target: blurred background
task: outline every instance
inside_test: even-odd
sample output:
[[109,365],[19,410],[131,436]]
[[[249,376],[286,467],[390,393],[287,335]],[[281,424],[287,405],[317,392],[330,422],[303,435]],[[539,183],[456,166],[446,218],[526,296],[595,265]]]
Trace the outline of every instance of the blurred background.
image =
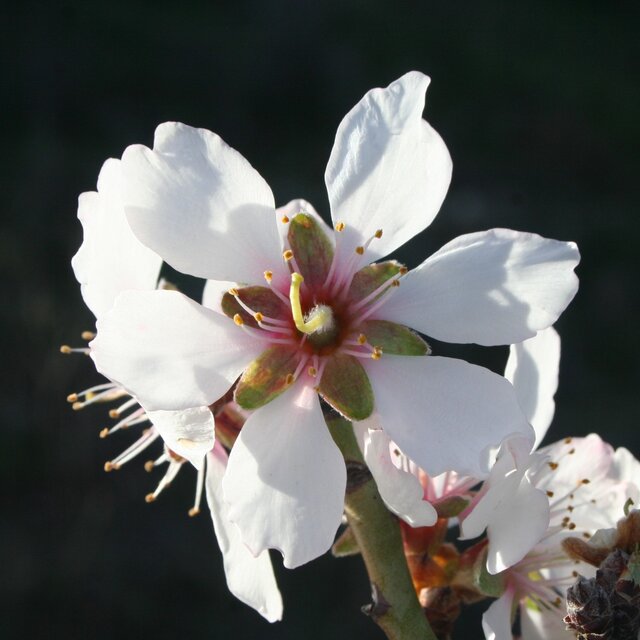
[[[187,467],[153,506],[143,502],[159,478],[143,472],[144,456],[117,473],[105,474],[102,465],[130,443],[131,432],[100,441],[97,432],[109,422],[104,407],[73,413],[64,397],[100,380],[84,356],[61,356],[60,343],[80,344],[80,331],[93,328],[93,318],[83,304],[69,264],[82,239],[76,216],[78,193],[94,189],[101,163],[133,143],[151,144],[155,125],[169,119],[214,130],[249,159],[270,184],[279,204],[303,196],[328,215],[323,173],[338,122],[369,88],[385,85],[412,68],[432,75],[425,116],[444,138],[454,159],[454,178],[445,204],[432,226],[395,256],[412,266],[458,234],[501,226],[579,242],[581,291],[558,325],[564,344],[557,414],[548,439],[597,431],[607,440],[640,455],[638,419],[639,356],[638,145],[640,141],[637,32],[639,4],[619,2],[432,2],[244,0],[233,2],[177,2],[131,0],[44,2],[24,1],[1,10],[2,120],[0,264],[6,299],[1,306],[3,348],[0,467],[2,478],[0,634],[3,638],[227,638],[384,638],[358,610],[370,597],[360,559],[334,560],[328,555],[292,573],[273,556],[285,603],[285,621],[271,626],[227,593],[209,516],[188,518],[196,477]],[[507,349],[436,347],[440,353],[454,353],[502,372]],[[481,637],[475,610],[456,637]]]

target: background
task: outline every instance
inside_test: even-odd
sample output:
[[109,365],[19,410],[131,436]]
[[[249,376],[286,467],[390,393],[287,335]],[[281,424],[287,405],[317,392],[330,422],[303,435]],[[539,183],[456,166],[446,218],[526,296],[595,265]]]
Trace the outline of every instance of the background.
[[[82,239],[76,216],[77,194],[94,189],[101,162],[133,143],[151,144],[155,125],[170,118],[214,130],[244,155],[270,183],[279,204],[301,195],[329,214],[322,177],[339,121],[370,87],[384,86],[412,68],[432,75],[425,116],[446,140],[455,164],[450,194],[431,228],[400,251],[397,257],[412,266],[456,235],[501,225],[579,243],[581,291],[558,325],[564,343],[557,412],[550,439],[598,431],[615,446],[624,445],[640,455],[638,420],[638,192],[639,94],[636,74],[638,5],[620,2],[340,2],[262,1],[212,2],[76,1],[39,3],[27,0],[4,9],[0,20],[2,141],[0,264],[3,284],[0,472],[2,476],[0,631],[3,638],[189,638],[193,637],[284,638],[383,638],[381,632],[357,610],[370,596],[359,558],[337,561],[327,556],[291,573],[275,563],[285,603],[285,622],[271,626],[227,593],[209,517],[187,518],[196,476],[185,468],[167,493],[151,506],[142,499],[159,478],[145,474],[140,461],[107,476],[101,466],[129,444],[131,433],[99,441],[98,432],[108,421],[103,407],[72,413],[64,398],[99,379],[85,357],[59,355],[60,343],[80,344],[80,331],[93,328],[93,318],[83,304],[69,264]],[[502,370],[507,351],[471,348],[443,350],[439,349]],[[476,611],[469,628],[459,627],[457,637],[480,636]]]

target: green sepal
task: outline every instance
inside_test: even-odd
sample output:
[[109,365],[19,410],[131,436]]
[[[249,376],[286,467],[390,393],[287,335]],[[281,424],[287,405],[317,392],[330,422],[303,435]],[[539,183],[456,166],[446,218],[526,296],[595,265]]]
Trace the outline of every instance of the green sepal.
[[364,298],[374,291],[384,283],[400,273],[405,267],[396,261],[392,260],[378,263],[371,264],[358,271],[354,276],[351,283],[348,296],[351,301],[356,302]]
[[315,218],[305,213],[299,213],[290,220],[288,232],[288,241],[302,276],[309,287],[313,290],[319,290],[325,283],[332,263],[334,252],[333,246],[323,229]]
[[432,503],[434,508],[435,508],[439,518],[452,518],[457,516],[470,504],[470,499],[459,496],[450,496],[439,501]]
[[342,415],[353,421],[358,421],[366,419],[371,415],[374,405],[373,391],[368,377],[363,367],[355,357],[342,354],[336,354],[329,357],[322,376],[318,391],[322,398],[332,407]]
[[240,407],[249,410],[253,410],[265,405],[286,390],[292,383],[292,376],[299,361],[299,356],[296,349],[277,345],[268,348],[245,369],[235,389],[234,399]]
[[383,354],[410,356],[421,356],[428,355],[431,351],[430,347],[423,339],[410,329],[403,325],[384,320],[369,320],[359,324],[359,329],[365,336],[369,344],[382,350]]
[[348,525],[334,543],[331,549],[332,555],[337,558],[351,556],[360,554],[360,549],[352,530]]
[[[240,299],[250,308],[255,312],[259,312],[266,316],[283,320],[291,320],[290,310],[270,288],[261,286],[249,286],[247,287],[237,288]],[[253,316],[243,308],[232,294],[227,292],[223,295],[221,306],[223,313],[232,319],[238,313],[247,325],[256,328],[258,325]]]
[[474,586],[483,594],[488,597],[498,598],[503,595],[505,588],[505,576],[504,572],[494,575],[489,573],[486,566],[487,562],[487,558],[488,548],[486,548],[477,557],[474,564]]

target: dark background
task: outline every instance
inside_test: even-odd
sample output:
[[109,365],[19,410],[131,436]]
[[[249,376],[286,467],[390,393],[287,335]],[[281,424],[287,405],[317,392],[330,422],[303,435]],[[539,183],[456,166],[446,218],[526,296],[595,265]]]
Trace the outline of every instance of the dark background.
[[[99,380],[88,360],[58,354],[60,343],[80,343],[79,332],[92,328],[92,317],[84,306],[68,262],[82,240],[76,216],[76,195],[93,188],[102,162],[136,141],[151,144],[155,125],[170,118],[214,130],[245,155],[269,182],[280,205],[301,195],[328,214],[322,176],[338,122],[367,89],[384,85],[414,67],[432,76],[425,115],[446,141],[454,161],[454,178],[445,205],[430,229],[398,253],[411,266],[458,234],[502,226],[578,242],[582,252],[580,293],[557,325],[564,339],[561,381],[551,439],[597,431],[616,446],[623,445],[640,455],[637,413],[638,361],[638,106],[637,3],[607,2],[308,2],[294,1],[182,2],[112,0],[108,2],[22,2],[2,11],[0,22],[2,139],[0,262],[4,296],[2,316],[2,517],[0,521],[0,635],[4,638],[227,638],[382,638],[382,634],[357,609],[368,601],[368,587],[359,558],[339,561],[326,556],[292,573],[275,561],[285,604],[285,622],[271,626],[227,593],[209,517],[187,518],[196,474],[185,468],[171,489],[152,506],[142,500],[159,479],[145,474],[139,460],[117,473],[105,474],[101,465],[129,444],[131,433],[101,442],[97,432],[108,422],[103,407],[72,414],[64,396]],[[465,347],[445,350],[502,370],[506,351]],[[480,637],[477,618],[471,633],[459,629],[458,637]]]

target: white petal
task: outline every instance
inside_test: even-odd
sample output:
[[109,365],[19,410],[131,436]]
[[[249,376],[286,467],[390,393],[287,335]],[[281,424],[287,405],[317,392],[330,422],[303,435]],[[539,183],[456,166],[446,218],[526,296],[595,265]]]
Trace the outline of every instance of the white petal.
[[513,640],[511,629],[512,627],[512,609],[514,594],[511,589],[507,589],[503,595],[492,603],[488,609],[483,615],[482,620],[482,626],[486,640]]
[[204,129],[196,129],[177,123],[164,123],[156,129],[153,151],[141,145],[134,145],[125,150],[122,159],[125,209],[129,223],[140,240],[159,254],[171,265],[182,272],[205,278],[258,284],[263,282],[263,272],[268,269],[276,273],[285,273],[276,226],[273,196],[265,181],[238,152],[226,145],[220,137]]
[[219,547],[223,555],[224,569],[229,589],[237,598],[257,611],[270,622],[281,620],[283,608],[282,599],[276,583],[268,551],[261,552],[256,558],[243,543],[238,529],[228,518],[228,508],[223,499],[222,481],[227,465],[227,455],[219,444],[207,458],[206,483],[207,498]]
[[450,183],[452,164],[447,148],[441,138],[422,118],[429,77],[413,70],[384,88],[371,89],[345,117],[339,126],[325,175],[334,225],[339,222],[347,224],[340,242],[340,249],[344,256],[351,256],[356,246],[361,245],[379,229],[383,229],[383,236],[373,241],[367,253],[369,261],[385,256],[403,244],[430,224],[438,212]]
[[505,376],[514,386],[521,408],[536,432],[535,448],[542,441],[551,423],[555,410],[554,396],[558,386],[558,377],[560,357],[560,337],[552,326],[528,340],[511,346],[505,372]]
[[562,608],[540,609],[534,605],[528,606],[524,604],[520,606],[522,640],[575,640],[575,634],[567,630],[563,618],[566,613]]
[[112,310],[99,320],[97,337],[90,345],[93,358],[99,371],[112,380],[118,382],[148,410],[174,410],[192,408],[210,404],[222,396],[245,368],[264,349],[264,343],[248,336],[228,318],[203,307],[176,291],[153,291],[149,292],[125,292],[118,297]]
[[342,518],[346,478],[346,471],[343,459],[332,439],[324,421],[317,394],[312,388],[300,384],[249,416],[231,452],[228,470],[223,482],[225,499],[229,504],[229,518],[238,525],[245,543],[256,555],[268,548],[279,549],[284,557],[284,565],[288,568],[297,567],[323,554],[330,548]]
[[221,304],[222,298],[230,289],[235,287],[236,283],[229,281],[207,280],[204,285],[202,297],[202,305],[207,308],[222,314],[224,315]]
[[166,445],[174,452],[190,461],[197,469],[201,468],[204,462],[204,456],[214,447],[214,417],[207,406],[178,411],[147,411],[147,416],[159,432]]
[[364,438],[364,457],[373,476],[381,496],[388,508],[411,526],[415,527],[432,526],[437,522],[437,513],[434,507],[424,499],[424,491],[417,477],[410,473],[396,467],[391,459],[390,450],[390,440],[383,431],[369,429]]
[[387,433],[403,452],[430,475],[435,476],[451,470],[478,478],[484,477],[488,470],[489,449],[499,444],[507,435],[520,433],[533,439],[532,430],[521,411],[512,386],[508,381],[484,368],[451,358],[427,356],[420,357],[384,356],[378,361],[366,361],[365,366],[373,387],[376,410]]
[[121,197],[121,169],[119,160],[109,159],[104,163],[98,178],[97,192],[85,192],[79,197],[78,216],[83,228],[83,243],[72,260],[72,265],[76,278],[81,285],[81,290],[85,303],[98,318],[111,308],[117,295],[123,290],[152,290],[156,287],[162,262],[160,257],[141,243],[135,236],[126,219]]
[[623,447],[619,447],[615,452],[612,467],[609,474],[611,478],[621,481],[628,481],[640,486],[640,463],[629,450]]
[[404,278],[393,298],[384,308],[384,318],[409,326],[436,339],[449,342],[488,345],[514,344],[534,336],[536,332],[553,324],[575,295],[579,283],[573,270],[580,260],[576,244],[546,239],[537,235],[504,229],[493,230],[460,236],[447,244]]

